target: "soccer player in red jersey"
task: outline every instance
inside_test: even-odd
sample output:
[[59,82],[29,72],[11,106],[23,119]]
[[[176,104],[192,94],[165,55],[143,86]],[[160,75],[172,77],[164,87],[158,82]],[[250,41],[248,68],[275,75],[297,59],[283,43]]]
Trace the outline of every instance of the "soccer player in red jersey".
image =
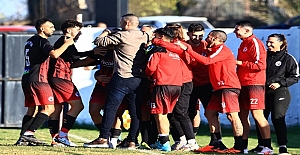
[[[55,110],[49,119],[48,124],[52,138],[53,138],[52,144],[57,146],[57,141],[67,146],[75,146],[77,145],[69,141],[68,136],[69,131],[75,123],[76,118],[83,109],[84,108],[79,92],[76,87],[73,83],[71,79],[72,72],[71,65],[74,62],[78,60],[82,53],[77,51],[75,45],[73,45],[64,50],[66,51],[54,59],[50,59],[49,70],[49,83],[53,91],[55,98]],[[54,44],[54,48],[60,48],[64,42],[63,38],[68,37],[74,38],[75,42],[81,34],[82,23],[74,20],[65,20],[61,25],[61,29],[64,35],[59,38]],[[59,119],[62,108],[62,103],[66,102],[72,106],[65,115],[63,119],[61,130],[59,131]],[[82,52],[87,55],[95,53],[92,51]],[[57,136],[58,130],[59,134]]]
[[263,111],[265,108],[265,93],[266,71],[266,50],[262,41],[257,38],[253,33],[253,24],[249,21],[237,21],[234,32],[237,38],[240,38],[242,41],[238,50],[238,54],[236,63],[238,67],[237,68],[237,73],[242,86],[241,91],[239,98],[240,108],[241,110],[239,114],[242,122],[244,131],[243,134],[243,144],[244,152],[247,153],[248,139],[249,134],[250,130],[249,111],[251,112],[254,119],[255,120],[263,139],[262,146],[258,146],[253,150],[250,151],[255,151],[262,154],[267,153],[273,153],[273,150],[271,146],[271,139],[270,128],[269,124],[267,120],[264,116]]
[[[22,87],[25,97],[25,107],[28,107],[27,113],[24,116],[22,122],[22,127],[19,140],[17,141],[15,145],[28,145],[28,143],[41,144],[45,143],[39,140],[34,137],[34,133],[48,118],[48,116],[52,114],[54,110],[54,99],[51,87],[48,83],[48,75],[49,56],[53,58],[57,58],[57,56],[64,52],[68,47],[74,43],[73,39],[63,38],[64,42],[62,46],[56,49],[52,46],[48,40],[55,30],[54,26],[51,20],[47,19],[38,19],[35,26],[38,33],[27,40],[25,47],[25,68],[24,73],[22,77]],[[38,106],[40,106],[42,110],[37,113],[38,109]]]
[[[151,55],[148,63],[146,69],[146,75],[154,81],[154,87],[152,91],[151,104],[150,102],[151,110],[151,114],[155,114],[154,115],[156,122],[159,135],[159,139],[156,143],[156,148],[162,151],[171,151],[171,147],[169,141],[169,122],[167,114],[171,113],[179,97],[181,89],[182,81],[182,70],[180,57],[177,54],[170,51],[168,51],[165,53],[158,52]],[[159,38],[161,40],[165,41],[170,42],[174,35],[173,31],[168,28],[160,28],[155,31],[155,38]]]
[[[201,103],[204,109],[206,109],[209,102],[211,98],[213,92],[213,88],[210,82],[209,75],[208,66],[198,62],[194,61],[191,63],[191,67],[193,75],[193,90],[191,94],[189,106],[189,113],[190,119],[194,121],[193,126],[194,133],[196,134],[199,128],[200,122],[200,117],[199,113],[200,107],[197,103]],[[195,23],[188,26],[188,35],[190,39],[186,42],[191,46],[194,51],[204,56],[209,57],[210,53],[207,47],[207,42],[202,39],[204,35],[204,28],[201,24]],[[225,148],[223,142],[222,144],[221,134],[220,132],[212,132],[210,141],[208,146],[216,146]],[[208,147],[202,147],[196,151],[203,152],[208,152],[213,151]],[[220,129],[220,125],[215,128]],[[199,122],[195,122],[198,118]],[[194,108],[196,104],[196,109]]]
[[[171,133],[175,142],[171,148],[174,150],[187,150],[185,151],[192,150],[200,148],[195,140],[195,136],[193,130],[193,126],[191,120],[189,116],[189,105],[190,95],[192,91],[193,87],[191,66],[192,58],[186,53],[182,53],[184,54],[179,55],[182,63],[183,75],[183,83],[181,88],[181,92],[178,100],[171,114],[168,114],[168,118],[170,122],[171,128]],[[174,43],[180,42],[185,44],[184,37],[183,28],[181,25],[174,23],[170,23],[165,26],[174,31],[174,37],[172,41]]]
[[242,149],[242,143],[243,127],[240,119],[238,115],[239,110],[238,95],[239,95],[241,86],[236,73],[236,62],[233,54],[231,50],[224,44],[227,39],[227,36],[225,32],[220,30],[213,30],[207,35],[206,41],[211,49],[211,53],[209,57],[205,57],[193,51],[191,47],[180,43],[177,44],[182,48],[175,47],[166,45],[169,44],[160,40],[153,40],[153,42],[159,45],[163,45],[169,49],[179,54],[186,51],[189,54],[197,61],[201,63],[209,66],[209,73],[210,81],[214,89],[214,91],[205,113],[209,123],[211,133],[220,131],[216,128],[219,126],[219,122],[217,112],[225,113],[232,126],[235,142],[233,148],[229,149],[225,148],[219,148],[219,145],[209,147],[220,153],[240,153]]

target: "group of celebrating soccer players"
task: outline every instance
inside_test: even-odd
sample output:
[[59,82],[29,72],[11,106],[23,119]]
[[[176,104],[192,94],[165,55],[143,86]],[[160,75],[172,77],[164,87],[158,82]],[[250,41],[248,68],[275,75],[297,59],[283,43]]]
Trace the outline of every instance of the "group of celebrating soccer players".
[[[163,151],[179,150],[201,152],[212,152],[229,154],[240,153],[248,153],[248,138],[250,130],[249,111],[253,116],[257,129],[258,143],[257,147],[249,151],[261,154],[273,154],[271,143],[270,127],[267,119],[270,113],[275,130],[280,154],[287,154],[287,134],[285,120],[285,116],[290,100],[288,87],[298,82],[299,74],[298,65],[293,56],[287,53],[287,42],[285,36],[281,34],[269,34],[266,46],[253,33],[253,24],[249,21],[244,20],[236,23],[234,31],[236,37],[242,40],[236,58],[226,45],[227,35],[223,30],[212,30],[203,41],[204,27],[197,23],[191,24],[187,29],[187,41],[184,36],[184,28],[179,24],[168,24],[163,28],[155,28],[145,25],[138,30],[139,19],[133,14],[125,14],[120,21],[120,29],[105,29],[93,42],[97,47],[90,51],[78,52],[74,44],[81,34],[82,23],[74,20],[67,20],[60,25],[63,35],[52,46],[47,39],[52,35],[55,29],[53,23],[47,19],[39,19],[36,23],[37,34],[28,39],[25,46],[25,68],[22,80],[22,87],[25,97],[25,107],[29,108],[23,119],[20,137],[15,145],[44,145],[45,143],[34,136],[34,132],[47,120],[52,138],[51,146],[77,146],[68,139],[68,133],[74,124],[78,115],[84,108],[80,95],[71,78],[73,67],[96,65],[95,77],[97,81],[90,99],[89,110],[92,119],[95,125],[100,131],[100,135],[93,141],[84,143],[83,147],[121,148],[134,149],[138,146],[137,138],[140,132],[143,140],[139,148],[150,149],[157,149]],[[199,103],[203,104],[211,135],[211,139],[207,146],[200,148],[195,139],[200,124]],[[232,126],[235,145],[228,149],[222,141],[219,117],[219,113],[225,113]],[[130,129],[127,137],[118,145],[118,138],[121,133],[121,117],[125,109],[128,109],[131,119]],[[64,116],[61,128],[59,120],[63,105],[66,101],[71,107]],[[170,145],[169,136],[170,132],[175,143]],[[103,109],[103,116],[99,113]]]

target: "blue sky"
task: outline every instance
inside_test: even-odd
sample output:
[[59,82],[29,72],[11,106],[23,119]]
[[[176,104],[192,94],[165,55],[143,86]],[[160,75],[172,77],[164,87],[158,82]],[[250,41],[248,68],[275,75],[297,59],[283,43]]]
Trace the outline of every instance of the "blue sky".
[[25,18],[26,17],[28,13],[27,6],[27,0],[1,0],[0,11],[0,21],[7,21],[13,19]]

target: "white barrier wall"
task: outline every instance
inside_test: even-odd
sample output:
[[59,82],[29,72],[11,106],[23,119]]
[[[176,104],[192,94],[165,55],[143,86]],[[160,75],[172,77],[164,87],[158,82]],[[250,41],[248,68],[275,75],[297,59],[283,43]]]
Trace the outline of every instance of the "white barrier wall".
[[[92,92],[95,82],[93,77],[94,71],[87,71],[82,68],[75,68],[73,76],[73,81],[79,90],[83,100],[85,107],[78,117],[78,122],[93,123],[88,112],[88,104],[91,92]],[[293,27],[285,30],[281,29],[279,30],[271,29],[269,30],[265,29],[255,30],[254,34],[265,43],[268,36],[273,33],[280,33],[285,35],[287,39],[288,43],[288,52],[295,57],[298,62],[300,58],[300,29],[297,27]],[[292,97],[291,103],[287,113],[286,119],[287,121],[287,125],[300,125],[300,117],[299,98],[300,96],[299,91],[300,85],[296,84],[292,86],[291,85],[290,89]],[[82,28],[82,35],[79,39],[76,44],[78,51],[82,51],[91,50],[94,46],[92,42],[100,33],[104,29],[96,28]],[[226,42],[226,44],[233,52],[236,55],[239,46],[242,40],[236,38],[235,34],[233,33],[233,29],[224,29],[224,31],[228,33],[228,39]],[[220,114],[221,123],[224,124],[229,125],[230,123],[224,114]],[[201,110],[201,115],[202,121],[207,122],[206,118],[203,114],[203,107]],[[252,117],[251,120],[251,124],[254,124]],[[206,34],[210,31],[208,30]]]

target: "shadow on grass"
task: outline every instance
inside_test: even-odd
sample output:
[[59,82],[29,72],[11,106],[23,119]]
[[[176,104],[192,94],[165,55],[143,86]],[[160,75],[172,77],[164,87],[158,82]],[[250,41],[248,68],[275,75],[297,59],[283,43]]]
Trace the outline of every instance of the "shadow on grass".
[[[299,149],[300,147],[299,143],[300,131],[300,126],[288,126],[287,131],[288,141],[288,145],[287,143],[288,148],[292,148]],[[231,125],[221,125],[222,137],[233,137]],[[199,130],[197,134],[198,135],[210,135],[209,130],[208,124],[207,123],[203,123],[201,122]],[[275,131],[273,127],[271,127],[271,139],[273,143],[277,144],[277,139],[276,136]],[[256,131],[254,125],[250,132],[249,137],[249,138],[256,139],[257,139]],[[277,145],[275,146],[278,147]]]

